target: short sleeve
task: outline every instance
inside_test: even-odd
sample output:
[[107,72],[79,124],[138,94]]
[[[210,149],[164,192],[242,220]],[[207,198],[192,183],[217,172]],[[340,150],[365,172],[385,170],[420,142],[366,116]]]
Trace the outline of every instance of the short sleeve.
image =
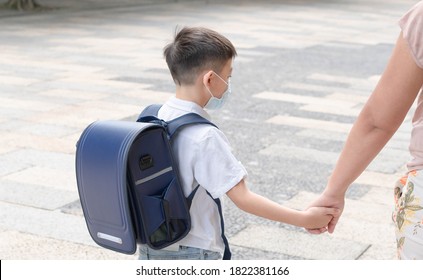
[[215,198],[219,198],[223,195],[247,176],[247,171],[241,163],[233,154],[228,141],[223,133],[217,129],[213,128],[208,131],[206,136],[198,143],[200,152],[197,153],[197,157],[194,169],[194,176],[198,183],[210,193]]
[[412,54],[414,58],[417,65],[421,68],[423,68],[423,1],[420,1],[412,8],[399,20],[399,24],[402,30],[404,37],[408,43]]

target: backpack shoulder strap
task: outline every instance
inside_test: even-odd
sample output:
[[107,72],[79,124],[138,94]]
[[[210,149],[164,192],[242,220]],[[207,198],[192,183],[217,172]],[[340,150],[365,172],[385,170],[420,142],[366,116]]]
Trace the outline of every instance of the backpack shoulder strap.
[[170,139],[175,135],[176,135],[179,130],[186,126],[194,124],[206,124],[211,125],[217,128],[217,126],[211,122],[197,114],[193,113],[188,113],[173,120],[169,122],[168,121],[168,126],[167,128]]
[[223,242],[225,246],[223,257],[222,259],[225,260],[230,260],[232,255],[230,249],[229,243],[226,237],[224,230],[224,225],[223,212],[221,202],[219,198],[213,198],[211,194],[207,191],[206,190],[207,193],[211,198],[216,203],[220,217],[221,227],[221,237]]
[[[223,213],[220,199],[218,198],[215,199],[206,189],[206,192],[211,199],[215,202],[220,216],[221,228],[221,237],[223,242],[225,246],[223,257],[222,259],[225,260],[230,260],[232,255],[231,252],[228,240],[227,240],[224,229],[224,224]],[[192,202],[192,201],[196,193],[200,186],[201,185],[197,185],[197,186],[191,193],[187,198],[187,202],[190,209]]]
[[150,116],[154,116],[156,117],[158,116],[158,112],[162,105],[158,104],[152,104],[148,106],[139,114],[138,120],[142,117]]
[[[168,135],[170,139],[181,129],[186,126],[194,124],[208,124],[213,126],[217,128],[217,126],[211,122],[197,114],[193,113],[188,113],[173,120],[166,123],[167,130]],[[162,105],[158,104],[153,104],[146,107],[140,114],[137,121],[155,122],[159,122],[164,124],[165,122],[158,119],[158,112]]]
[[158,104],[153,104],[144,108],[139,115],[137,119],[137,122],[144,122],[155,123],[160,125],[166,128],[167,127],[167,123],[157,117],[158,116],[158,112],[162,105]]

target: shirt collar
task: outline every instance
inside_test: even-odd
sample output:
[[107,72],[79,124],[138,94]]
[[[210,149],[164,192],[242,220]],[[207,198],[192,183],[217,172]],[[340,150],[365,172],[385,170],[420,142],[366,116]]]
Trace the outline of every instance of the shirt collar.
[[180,99],[175,96],[173,96],[168,100],[167,105],[168,105],[179,110],[184,111],[188,113],[195,113],[210,121],[211,119],[210,115],[200,106],[194,102]]

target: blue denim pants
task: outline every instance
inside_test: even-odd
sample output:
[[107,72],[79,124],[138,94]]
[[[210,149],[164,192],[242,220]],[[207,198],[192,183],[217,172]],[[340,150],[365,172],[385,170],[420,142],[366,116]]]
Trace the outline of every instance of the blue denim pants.
[[180,246],[178,251],[162,249],[163,250],[156,250],[152,249],[145,245],[140,245],[139,251],[140,251],[139,259],[142,260],[218,260],[222,258],[221,253],[202,249],[184,246]]

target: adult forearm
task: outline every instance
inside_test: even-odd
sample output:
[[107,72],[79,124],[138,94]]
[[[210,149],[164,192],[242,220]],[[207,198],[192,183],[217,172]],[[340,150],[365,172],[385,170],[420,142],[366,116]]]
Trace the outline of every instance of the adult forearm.
[[401,124],[415,99],[423,83],[423,70],[417,66],[409,51],[407,43],[401,34],[398,38],[397,43],[389,62],[374,91],[364,107],[352,129],[337,163],[333,173],[328,183],[326,191],[332,194],[341,194],[345,193],[350,184],[360,175],[381,150],[392,136]]
[[392,136],[398,127],[394,126],[389,129],[382,128],[372,124],[371,119],[365,108],[358,118],[351,131],[330,178],[327,185],[326,192],[331,194],[344,195],[348,188],[355,180],[367,167],[383,148]]

